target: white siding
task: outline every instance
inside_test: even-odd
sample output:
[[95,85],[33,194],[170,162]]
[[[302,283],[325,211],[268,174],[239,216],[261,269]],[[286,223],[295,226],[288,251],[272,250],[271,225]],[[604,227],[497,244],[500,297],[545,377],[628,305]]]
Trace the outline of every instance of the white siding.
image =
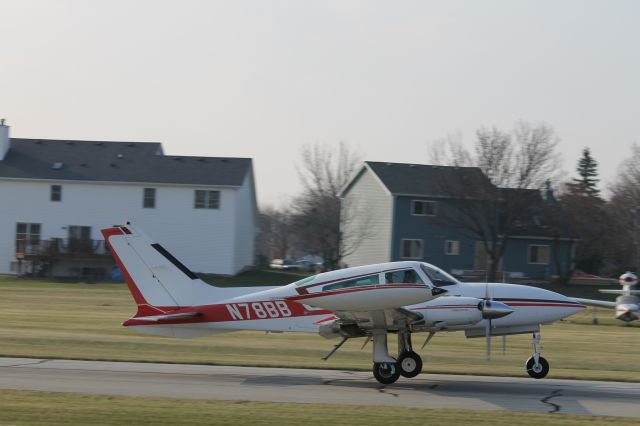
[[235,243],[235,270],[239,271],[254,264],[254,251],[257,221],[257,208],[255,196],[254,181],[251,170],[245,177],[243,184],[237,191],[236,204]]
[[[368,236],[353,253],[345,257],[343,261],[349,266],[357,266],[390,261],[391,253],[393,198],[390,194],[369,168],[365,167],[361,173],[356,177],[343,197],[343,213],[356,218],[346,223],[342,230],[347,239],[367,228]],[[353,210],[349,213],[344,212],[345,207]]]
[[[221,274],[234,274],[238,270],[237,265],[244,262],[233,259],[236,249],[235,230],[245,218],[237,214],[238,192],[235,188],[198,187],[160,185],[76,183],[45,181],[0,180],[0,273],[10,273],[10,263],[14,260],[16,222],[42,223],[41,239],[68,238],[68,225],[91,226],[91,239],[102,240],[99,229],[130,220],[138,224],[148,234],[194,271]],[[194,189],[220,190],[220,209],[194,209]],[[144,187],[156,187],[156,207],[149,209],[142,208]],[[50,202],[50,184],[62,184],[62,202]]]

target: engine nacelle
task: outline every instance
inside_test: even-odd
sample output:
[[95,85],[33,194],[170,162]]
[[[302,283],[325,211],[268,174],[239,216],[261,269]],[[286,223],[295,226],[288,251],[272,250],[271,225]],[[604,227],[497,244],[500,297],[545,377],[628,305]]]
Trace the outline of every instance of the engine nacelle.
[[445,327],[456,326],[463,326],[476,324],[483,319],[483,315],[481,303],[481,299],[470,297],[443,297],[432,301],[424,308],[419,311],[424,317],[426,327],[439,326]]

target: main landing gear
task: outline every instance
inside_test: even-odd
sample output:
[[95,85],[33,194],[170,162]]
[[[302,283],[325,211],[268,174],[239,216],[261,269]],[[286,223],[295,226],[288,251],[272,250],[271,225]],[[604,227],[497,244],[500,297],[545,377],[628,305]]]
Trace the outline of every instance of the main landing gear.
[[540,355],[541,347],[540,341],[541,337],[539,332],[533,332],[533,342],[534,353],[532,357],[527,360],[525,367],[527,372],[532,378],[539,379],[544,378],[548,374],[549,370],[549,364],[545,358]]
[[387,335],[386,331],[373,334],[373,343],[374,347],[373,352],[373,372],[374,376],[379,383],[386,385],[394,383],[401,376],[409,378],[417,376],[422,370],[423,363],[421,357],[413,351],[411,341],[411,336],[409,332],[398,332],[398,358],[394,359],[389,355],[387,347]]
[[422,370],[422,365],[423,365],[421,357],[412,349],[411,336],[410,332],[398,332],[398,349],[399,355],[397,360],[400,370],[400,374],[404,377],[411,378],[417,376]]

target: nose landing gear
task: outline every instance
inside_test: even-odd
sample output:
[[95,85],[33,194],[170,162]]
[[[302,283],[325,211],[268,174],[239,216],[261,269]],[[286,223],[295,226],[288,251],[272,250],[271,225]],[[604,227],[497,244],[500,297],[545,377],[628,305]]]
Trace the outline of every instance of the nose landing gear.
[[549,364],[545,358],[540,355],[541,349],[541,345],[540,343],[541,337],[539,332],[533,332],[533,342],[534,353],[532,357],[528,359],[525,366],[526,370],[530,377],[537,379],[544,378],[548,374],[549,370]]

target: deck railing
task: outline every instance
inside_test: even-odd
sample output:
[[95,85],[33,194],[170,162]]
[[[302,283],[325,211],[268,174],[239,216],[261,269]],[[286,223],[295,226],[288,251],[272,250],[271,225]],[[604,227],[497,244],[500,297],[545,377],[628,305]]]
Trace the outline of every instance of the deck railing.
[[31,257],[92,257],[111,256],[107,248],[104,240],[76,239],[72,239],[52,238],[54,239],[36,241],[30,240],[16,240],[16,259],[23,259]]

